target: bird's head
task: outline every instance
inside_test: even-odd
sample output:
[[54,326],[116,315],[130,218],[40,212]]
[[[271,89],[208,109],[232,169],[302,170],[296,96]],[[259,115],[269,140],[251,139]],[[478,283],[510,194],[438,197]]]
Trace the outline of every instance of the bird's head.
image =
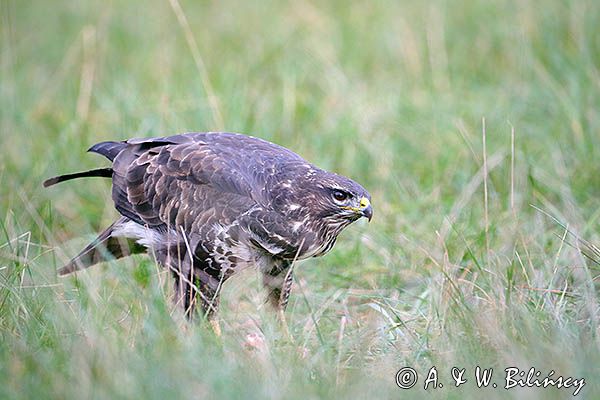
[[270,192],[274,194],[269,204],[273,209],[279,212],[281,216],[290,221],[290,227],[293,232],[302,236],[302,241],[307,240],[302,250],[298,252],[300,259],[310,256],[319,256],[329,251],[334,244],[339,233],[346,227],[363,216],[370,221],[373,215],[373,209],[371,203],[371,197],[367,190],[349,178],[322,170],[307,163],[303,163],[300,167],[290,168],[285,173],[278,176],[279,180],[276,185]]
[[309,164],[304,164],[302,173],[296,173],[292,176],[284,176],[278,183],[277,190],[271,191],[277,195],[272,199],[272,206],[296,223],[295,229],[299,228],[298,223],[303,222],[312,230],[325,230],[331,233],[336,234],[349,224],[363,217],[370,221],[373,215],[373,209],[371,203],[371,196],[365,188],[349,178],[319,169]]
[[362,186],[350,179],[333,173],[326,172],[319,180],[315,188],[316,194],[314,197],[316,203],[315,207],[319,208],[321,217],[334,222],[338,221],[350,223],[355,221],[362,217],[366,218],[370,221],[373,215],[373,209],[371,203],[371,196]]

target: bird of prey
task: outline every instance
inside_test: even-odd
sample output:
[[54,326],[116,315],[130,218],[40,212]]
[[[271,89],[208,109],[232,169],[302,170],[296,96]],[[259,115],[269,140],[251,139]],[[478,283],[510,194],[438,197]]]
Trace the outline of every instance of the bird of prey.
[[65,275],[109,259],[115,259],[146,251],[174,275],[175,301],[182,306],[186,316],[191,317],[198,303],[207,319],[215,321],[222,284],[233,274],[252,265],[259,269],[269,302],[283,315],[292,287],[292,265],[294,261],[323,255],[332,248],[340,231],[361,217],[372,218],[371,196],[361,185],[346,177],[320,169],[288,149],[261,139],[236,133],[209,132],[180,134],[174,136],[101,142],[91,147],[88,151],[100,154],[112,162],[112,166],[50,178],[43,183],[46,187],[70,179],[94,176],[112,178],[112,199],[120,217],[58,272]]

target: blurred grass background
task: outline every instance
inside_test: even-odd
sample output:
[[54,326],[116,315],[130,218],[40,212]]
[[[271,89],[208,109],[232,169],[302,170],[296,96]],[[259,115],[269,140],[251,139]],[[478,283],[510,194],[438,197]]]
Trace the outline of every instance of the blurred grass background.
[[[600,184],[600,5],[597,1],[452,1],[295,2],[187,1],[1,1],[0,115],[0,398],[318,398],[323,397],[568,398],[575,389],[477,389],[471,375],[476,365],[495,368],[494,381],[503,386],[503,368],[513,366],[587,379],[581,398],[600,398],[598,264],[583,257],[574,234],[599,244]],[[97,141],[208,130],[226,130],[252,134],[289,147],[320,166],[354,178],[371,192],[376,215],[371,225],[356,224],[343,233],[334,250],[325,257],[300,263],[287,316],[295,343],[287,342],[266,310],[253,272],[226,285],[222,317],[224,335],[221,343],[202,325],[187,325],[169,302],[169,278],[147,258],[139,257],[95,267],[74,278],[58,279],[55,270],[115,217],[108,182],[90,179],[43,190],[40,183],[49,176],[104,165],[105,161],[84,151]],[[405,365],[416,367],[421,377],[417,387],[403,392],[394,383],[395,372]],[[435,364],[445,388],[423,391],[424,375]],[[451,388],[450,367],[466,367],[469,383]],[[559,224],[532,205],[557,218]]]

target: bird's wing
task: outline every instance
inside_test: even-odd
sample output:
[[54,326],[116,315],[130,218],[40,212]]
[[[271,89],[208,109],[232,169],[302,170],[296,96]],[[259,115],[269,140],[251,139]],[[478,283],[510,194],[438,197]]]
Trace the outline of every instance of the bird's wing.
[[312,248],[317,240],[316,233],[300,229],[294,230],[293,225],[283,214],[259,207],[249,211],[240,217],[239,224],[248,234],[249,241],[253,243],[256,247],[260,248],[274,256],[286,259],[304,258],[307,251]]
[[123,215],[143,225],[158,228],[169,228],[182,227],[187,232],[198,230],[202,226],[217,222],[227,225],[256,204],[253,193],[256,189],[252,184],[252,178],[221,154],[215,146],[191,140],[182,140],[180,135],[179,141],[164,139],[139,142],[133,141],[116,156],[113,165],[113,200],[118,211]]

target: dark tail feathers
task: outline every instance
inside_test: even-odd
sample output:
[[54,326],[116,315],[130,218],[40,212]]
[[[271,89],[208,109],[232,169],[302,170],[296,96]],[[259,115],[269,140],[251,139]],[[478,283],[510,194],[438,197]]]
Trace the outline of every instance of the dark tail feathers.
[[66,275],[81,269],[87,268],[101,262],[113,259],[117,259],[145,251],[144,247],[138,244],[132,239],[121,237],[113,237],[112,234],[115,227],[128,220],[122,217],[105,230],[93,241],[89,244],[76,256],[64,266],[58,270],[58,275]]
[[111,178],[113,173],[112,168],[101,168],[75,173],[62,175],[48,179],[43,182],[43,186],[48,187],[64,181],[84,177],[104,177]]

